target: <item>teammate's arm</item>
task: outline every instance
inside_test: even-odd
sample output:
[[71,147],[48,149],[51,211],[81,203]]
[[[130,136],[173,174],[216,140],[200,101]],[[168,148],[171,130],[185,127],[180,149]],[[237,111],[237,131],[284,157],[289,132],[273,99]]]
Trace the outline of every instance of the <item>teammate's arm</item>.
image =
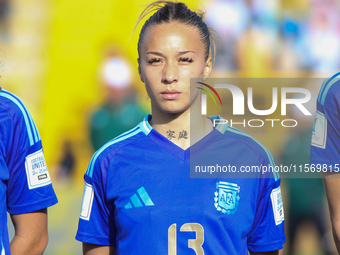
[[336,174],[336,178],[328,178],[331,177],[335,177],[334,173],[333,175],[325,176],[324,174],[323,179],[324,185],[328,201],[329,206],[330,216],[332,224],[333,234],[334,240],[338,251],[340,252],[340,174]]
[[87,243],[83,243],[83,255],[114,255],[115,251],[115,247],[113,246],[106,246],[98,245]]
[[283,249],[282,249],[278,251],[264,252],[250,252],[250,255],[283,255]]
[[[339,77],[340,71],[331,77],[325,80],[320,90],[317,102],[317,108],[312,136],[310,164],[312,165],[321,165],[323,181],[327,197],[334,239],[338,252],[340,252],[340,174],[337,168],[339,162],[340,152],[340,124],[339,117],[340,113],[338,107],[340,100],[340,88]],[[328,170],[325,173],[324,170]]]
[[11,214],[11,218],[15,229],[15,234],[13,239],[10,244],[11,254],[14,255],[24,254],[33,255],[39,255],[43,254],[48,242],[47,221],[47,208],[33,212],[21,214]]

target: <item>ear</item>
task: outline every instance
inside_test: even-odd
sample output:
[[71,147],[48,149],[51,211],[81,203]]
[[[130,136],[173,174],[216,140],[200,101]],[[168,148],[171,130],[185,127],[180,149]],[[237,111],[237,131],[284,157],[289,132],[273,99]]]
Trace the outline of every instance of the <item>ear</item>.
[[139,58],[137,59],[138,65],[138,71],[140,79],[144,84],[144,80],[143,75],[141,69],[140,60]]
[[206,62],[205,65],[204,74],[203,78],[205,79],[209,78],[210,75],[212,70],[212,59],[213,58],[209,57]]

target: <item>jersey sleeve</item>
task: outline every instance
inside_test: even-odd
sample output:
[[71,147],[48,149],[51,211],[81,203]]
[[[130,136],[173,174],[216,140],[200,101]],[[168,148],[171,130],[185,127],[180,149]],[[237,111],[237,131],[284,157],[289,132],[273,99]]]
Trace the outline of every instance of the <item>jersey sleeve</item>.
[[6,96],[4,100],[8,100],[7,104],[1,104],[1,117],[4,121],[1,124],[1,130],[0,134],[3,146],[3,157],[6,163],[8,173],[7,190],[7,209],[10,214],[17,214],[28,213],[49,207],[57,203],[57,198],[54,192],[49,174],[44,157],[42,145],[39,133],[31,116],[25,106],[20,99],[10,93],[1,91],[2,95]]
[[340,165],[340,93],[340,72],[337,72],[336,74],[324,80],[317,99],[317,109],[312,133],[311,150],[311,158],[310,160],[311,166],[320,169],[337,170],[338,172]]
[[31,212],[46,208],[55,204],[58,202],[57,198],[54,192],[42,149],[41,140],[39,142],[23,151],[17,156],[16,161],[12,168],[9,168],[10,172],[10,175],[8,183],[7,197],[8,203],[7,205],[9,214],[19,214]]
[[108,165],[95,160],[97,154],[95,154],[90,163],[84,178],[85,183],[84,188],[83,198],[76,239],[81,242],[109,246],[116,246],[116,228],[114,219],[114,215],[110,214],[115,210],[111,210],[110,204],[106,198],[106,180],[105,169]]
[[[272,176],[266,174],[265,178],[259,178],[259,186],[254,221],[251,229],[248,235],[248,242],[247,240],[248,250],[254,252],[266,252],[279,250],[283,248],[283,244],[286,241],[284,231],[284,213],[280,185],[280,179],[277,174]],[[276,168],[269,150],[265,150],[266,154],[263,158],[262,165],[270,165],[274,168]]]

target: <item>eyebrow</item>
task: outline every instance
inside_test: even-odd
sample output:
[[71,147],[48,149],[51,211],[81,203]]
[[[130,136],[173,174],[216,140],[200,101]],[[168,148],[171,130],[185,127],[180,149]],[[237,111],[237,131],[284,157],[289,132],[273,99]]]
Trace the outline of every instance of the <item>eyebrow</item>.
[[[178,54],[176,55],[183,55],[187,53],[192,53],[196,54],[196,52],[194,51],[181,51],[176,53]],[[146,55],[151,54],[157,55],[160,56],[164,56],[162,53],[158,52],[147,52]]]

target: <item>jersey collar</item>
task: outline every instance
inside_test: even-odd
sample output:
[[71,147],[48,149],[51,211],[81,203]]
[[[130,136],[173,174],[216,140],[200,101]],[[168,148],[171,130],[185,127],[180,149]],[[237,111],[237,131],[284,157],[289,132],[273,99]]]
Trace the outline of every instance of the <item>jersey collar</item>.
[[[200,153],[220,138],[220,137],[225,131],[227,125],[223,125],[221,121],[215,121],[216,125],[213,131],[206,136],[198,142],[189,148],[184,150],[172,142],[155,130],[153,128],[148,122],[152,119],[152,115],[148,114],[144,119],[139,125],[140,128],[145,135],[156,144],[167,151],[167,152],[180,159],[184,161],[190,160],[190,155],[193,156]],[[212,121],[217,120],[222,120],[223,118],[218,115],[209,117]]]
[[[213,122],[214,126],[214,130],[215,129],[219,131],[223,134],[229,126],[229,123],[225,123],[224,124],[223,119],[220,115],[217,115],[209,117]],[[153,129],[153,128],[149,123],[149,122],[152,118],[152,115],[148,114],[139,125],[142,131],[145,135],[148,135]]]

